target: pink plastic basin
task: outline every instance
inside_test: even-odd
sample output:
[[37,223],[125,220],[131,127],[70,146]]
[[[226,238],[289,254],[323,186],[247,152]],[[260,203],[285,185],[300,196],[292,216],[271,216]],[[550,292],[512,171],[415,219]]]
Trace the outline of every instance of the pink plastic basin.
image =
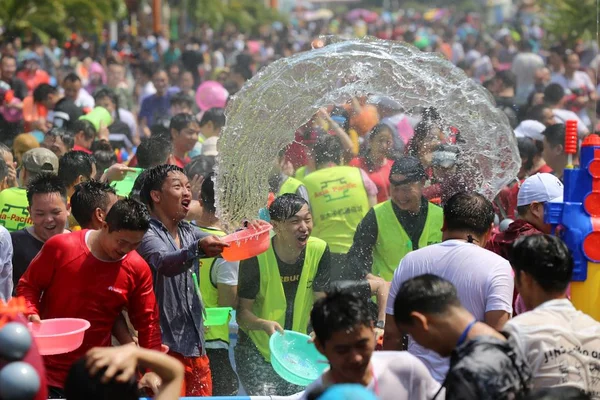
[[272,228],[270,224],[265,223],[257,229],[250,227],[219,239],[231,245],[229,248],[225,248],[222,253],[223,258],[228,261],[240,261],[254,257],[268,250],[270,243],[270,235],[269,233]]
[[71,318],[59,318],[43,320],[38,324],[29,322],[28,327],[37,344],[39,351],[41,355],[51,355],[67,353],[75,350],[81,346],[85,332],[90,326],[88,320]]

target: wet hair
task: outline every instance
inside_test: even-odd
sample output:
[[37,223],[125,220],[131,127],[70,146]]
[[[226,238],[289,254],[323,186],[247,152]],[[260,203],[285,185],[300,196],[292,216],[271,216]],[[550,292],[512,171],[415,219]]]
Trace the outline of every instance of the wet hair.
[[109,201],[109,195],[112,194],[116,196],[116,190],[107,183],[94,180],[90,180],[82,183],[75,186],[75,190],[70,199],[71,211],[73,216],[84,230],[91,227],[91,223],[94,212],[98,208],[106,212]]
[[137,149],[136,154],[138,162],[138,167],[146,169],[149,168],[166,163],[168,158],[172,152],[172,145],[170,140],[159,135],[157,136],[153,136],[141,142]]
[[226,120],[223,108],[212,108],[206,111],[205,111],[200,120],[199,124],[201,127],[205,125],[211,121],[216,129],[221,129],[225,124]]
[[34,195],[41,194],[58,193],[66,203],[67,199],[67,188],[62,180],[56,175],[52,173],[40,173],[29,181],[26,190],[27,198],[29,206],[32,206],[32,200]]
[[334,290],[327,293],[326,296],[316,301],[311,312],[311,321],[317,340],[323,344],[332,337],[334,333],[342,331],[348,331],[359,325],[371,327],[374,321],[367,300],[350,291]]
[[153,207],[153,202],[151,196],[151,192],[156,190],[157,191],[161,189],[170,172],[179,172],[184,173],[183,169],[175,165],[163,164],[147,170],[144,178],[140,192],[140,199],[145,205],[146,203],[151,210]]
[[419,152],[431,130],[436,127],[442,130],[441,119],[437,109],[430,107],[423,110],[421,114],[421,120],[415,127],[413,136],[407,144],[407,154],[414,157],[419,157]]
[[549,105],[543,104],[539,104],[532,107],[528,110],[527,115],[525,119],[539,121],[537,122],[543,123],[544,119],[543,112],[546,109],[550,109]]
[[544,90],[544,101],[549,104],[553,105],[559,103],[563,99],[565,95],[565,91],[563,87],[559,84],[555,83],[550,83]]
[[394,319],[397,324],[412,324],[411,312],[417,312],[424,314],[443,314],[452,306],[457,307],[461,305],[459,300],[457,291],[452,283],[438,276],[431,274],[425,274],[413,278],[406,281],[401,285],[394,302]]
[[4,182],[5,178],[7,177],[9,172],[9,168],[3,158],[0,158],[0,182]]
[[81,82],[81,78],[74,72],[70,72],[72,73],[69,73],[64,77],[63,82],[77,82],[77,81]]
[[48,99],[50,95],[58,93],[58,89],[50,84],[42,83],[35,88],[33,92],[33,96],[34,102],[39,103],[43,102]]
[[58,127],[53,127],[45,133],[45,136],[50,136],[56,138],[60,138],[66,147],[69,152],[74,146],[74,138],[71,132],[65,130],[65,129]]
[[533,166],[534,162],[534,158],[538,153],[537,147],[532,139],[525,137],[517,138],[517,142],[518,146],[519,154],[522,160],[527,158],[527,162],[524,166],[527,171],[530,171]]
[[169,128],[166,127],[162,124],[153,124],[150,128],[151,136],[149,137],[154,138],[155,138],[159,137],[168,141],[171,142],[171,136]]
[[201,187],[200,197],[203,203],[203,208],[207,211],[212,213],[216,212],[215,202],[214,181],[213,181],[215,174],[212,172],[205,175]]
[[128,230],[129,231],[147,231],[150,223],[150,217],[146,206],[139,202],[130,198],[117,201],[110,210],[107,215],[105,220],[108,226],[109,233],[116,231]]
[[580,388],[575,386],[559,386],[555,387],[548,387],[535,390],[523,400],[590,400],[592,399],[591,395]]
[[68,151],[59,161],[59,165],[58,176],[67,187],[72,185],[81,174],[83,176],[88,180],[92,178],[93,166],[95,162],[92,156],[84,152],[78,151]]
[[189,180],[193,179],[196,175],[200,176],[204,176],[214,171],[214,168],[216,164],[216,157],[214,156],[199,155],[193,158],[192,158],[190,162],[185,166],[184,171]]
[[519,276],[518,272],[523,271],[530,275],[540,286],[545,291],[549,293],[563,293],[567,288],[571,280],[574,266],[573,258],[569,250],[563,241],[554,235],[537,235],[523,236],[516,241],[513,246],[510,255],[510,260],[517,277]]
[[3,143],[0,142],[0,154],[8,153],[12,153],[12,151],[8,146]]
[[189,109],[193,109],[194,104],[194,100],[188,95],[182,92],[178,92],[171,97],[170,102],[170,106],[181,105],[188,107]]
[[113,378],[107,383],[102,383],[101,380],[108,367],[101,368],[95,375],[91,376],[86,366],[86,360],[85,357],[79,360],[72,365],[67,376],[64,389],[66,399],[71,400],[102,400],[106,399],[117,400],[138,400],[138,391],[135,377],[132,377],[129,381],[124,383],[118,382]]
[[269,215],[271,220],[281,222],[285,222],[293,217],[301,210],[303,206],[308,205],[305,199],[295,194],[286,193],[276,198],[269,207]]
[[341,142],[337,136],[331,135],[325,135],[318,138],[313,148],[312,152],[317,166],[331,162],[336,164],[340,164],[342,160],[343,150]]
[[512,71],[508,70],[503,70],[505,71],[500,71],[496,73],[495,79],[500,81],[505,88],[516,88],[516,76]]
[[86,120],[79,119],[79,120],[74,121],[71,127],[73,133],[76,135],[80,132],[83,132],[84,138],[87,140],[95,139],[96,135],[96,129],[90,121]]
[[94,93],[93,97],[96,103],[100,100],[105,98],[109,98],[113,103],[114,104],[117,111],[119,107],[118,95],[116,93],[113,89],[106,87],[104,87],[99,89]]
[[490,228],[494,220],[494,210],[491,202],[480,194],[473,192],[459,192],[448,199],[443,208],[444,220],[446,227],[449,231],[462,231],[479,235],[486,233]]
[[192,123],[198,123],[194,115],[183,113],[181,113],[176,115],[172,118],[170,122],[169,129],[178,131],[178,132],[188,127]]
[[553,124],[545,129],[542,133],[545,137],[546,141],[553,147],[560,145],[564,146],[565,140],[565,124]]

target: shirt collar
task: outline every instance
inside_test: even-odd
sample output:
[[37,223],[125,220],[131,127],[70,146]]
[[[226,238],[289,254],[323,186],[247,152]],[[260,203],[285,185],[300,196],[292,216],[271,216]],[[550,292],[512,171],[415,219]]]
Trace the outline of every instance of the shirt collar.
[[567,309],[573,309],[575,308],[571,301],[568,299],[554,299],[545,302],[536,307],[535,310],[542,309],[556,309],[560,308]]

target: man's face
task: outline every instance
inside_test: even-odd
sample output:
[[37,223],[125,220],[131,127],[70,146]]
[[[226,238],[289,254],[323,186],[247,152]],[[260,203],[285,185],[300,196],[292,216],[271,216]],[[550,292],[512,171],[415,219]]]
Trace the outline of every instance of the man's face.
[[179,67],[175,64],[174,64],[169,68],[168,73],[169,71],[169,77],[170,81],[174,84],[176,84],[178,80],[180,72]]
[[32,198],[32,203],[28,209],[32,219],[34,232],[39,238],[45,241],[58,234],[63,233],[66,226],[67,220],[69,214],[65,199],[58,193],[47,193],[43,194],[34,194]]
[[192,150],[198,141],[198,136],[200,132],[200,128],[197,122],[192,122],[180,131],[172,130],[173,146],[176,148],[184,150],[188,152]]
[[112,114],[116,111],[116,107],[114,103],[110,98],[111,97],[106,96],[101,98],[96,101],[96,106],[100,106],[105,108]]
[[65,97],[73,101],[76,101],[80,90],[81,88],[81,81],[77,80],[73,81],[68,81],[68,80],[63,82],[63,86]]
[[157,94],[162,95],[166,92],[168,84],[168,78],[167,74],[163,71],[162,71],[155,73],[152,80],[154,85],[157,92]]
[[544,108],[542,112],[542,123],[547,127],[548,127],[555,124],[556,122],[555,117],[551,109],[549,108]]
[[544,149],[542,155],[547,164],[555,171],[561,171],[565,168],[564,157],[562,157],[562,146],[559,145],[555,146],[548,142],[546,138],[544,138]]
[[292,248],[303,249],[305,248],[313,228],[313,222],[312,215],[307,205],[304,205],[294,216],[286,221],[280,222],[274,221],[275,226],[275,230],[278,236],[283,239],[282,241]]
[[101,238],[101,245],[105,253],[111,259],[108,261],[117,261],[121,259],[130,252],[136,250],[139,245],[141,244],[145,231],[133,231],[125,230],[108,232],[108,226],[105,221],[103,223]]
[[160,191],[151,191],[152,199],[154,203],[153,207],[160,210],[169,218],[176,221],[181,221],[187,216],[192,198],[191,186],[186,175],[178,171],[174,171],[169,173],[162,186]]
[[16,62],[14,59],[10,58],[3,58],[1,62],[1,75],[2,79],[6,80],[10,80],[14,77],[16,70]]
[[552,229],[550,224],[544,223],[544,203],[540,202],[532,202],[529,206],[527,221],[533,225],[537,229],[546,234],[550,234]]
[[315,341],[317,348],[328,360],[331,366],[331,370],[336,372],[336,376],[342,377],[343,381],[338,383],[361,383],[368,370],[371,357],[375,348],[375,335],[373,327],[369,327],[362,325],[358,325],[353,328],[348,330],[334,332],[329,340],[322,344],[317,338]]
[[401,210],[408,211],[415,213],[419,211],[421,203],[423,186],[423,182],[414,182],[398,184],[406,180],[404,175],[393,174],[390,178],[391,186],[390,184],[391,199]]
[[125,77],[125,71],[123,67],[119,65],[113,64],[109,66],[107,73],[107,82],[108,86],[114,88],[120,83],[124,81]]
[[68,152],[68,150],[61,137],[48,134],[45,134],[43,142],[39,145],[42,147],[50,150],[60,159],[64,154]]
[[579,70],[580,66],[580,60],[578,55],[576,54],[572,54],[568,57],[566,65],[565,63],[565,69],[571,72],[573,72]]
[[193,75],[189,72],[184,72],[181,76],[180,83],[180,87],[182,91],[188,91],[193,89],[194,83]]
[[425,315],[414,313],[419,315],[419,317],[413,317],[411,324],[397,324],[398,329],[401,333],[409,335],[417,343],[423,347],[434,351],[443,357],[447,357],[450,356],[452,350],[444,346],[444,334],[438,334],[438,332]]

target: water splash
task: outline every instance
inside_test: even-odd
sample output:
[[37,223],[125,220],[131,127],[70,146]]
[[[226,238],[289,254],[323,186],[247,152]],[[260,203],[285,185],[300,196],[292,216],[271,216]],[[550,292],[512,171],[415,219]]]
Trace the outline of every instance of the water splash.
[[307,122],[323,106],[344,103],[355,96],[378,96],[395,99],[408,113],[428,107],[435,107],[447,125],[458,129],[463,142],[459,144],[463,160],[459,174],[468,175],[468,180],[476,183],[476,189],[491,200],[504,185],[515,177],[520,165],[516,142],[507,118],[503,112],[495,107],[493,98],[482,86],[471,80],[462,71],[437,54],[422,52],[408,44],[371,38],[344,40],[333,37],[324,37],[325,47],[278,60],[261,71],[231,100],[226,111],[227,121],[219,141],[216,201],[220,219],[229,228],[238,227],[243,219],[256,217],[259,209],[265,206],[269,189],[268,176],[278,151],[293,141],[296,129]]

